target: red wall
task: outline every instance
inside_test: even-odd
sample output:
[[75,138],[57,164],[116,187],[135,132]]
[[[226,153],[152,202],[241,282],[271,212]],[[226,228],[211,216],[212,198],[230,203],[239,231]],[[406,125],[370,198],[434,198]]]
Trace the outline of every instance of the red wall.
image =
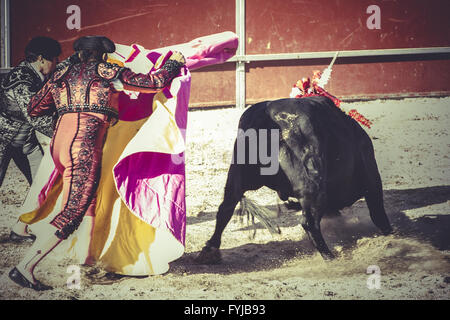
[[[15,66],[23,57],[23,51],[28,41],[36,35],[42,35],[54,38],[61,42],[63,51],[62,58],[66,57],[72,53],[72,44],[75,39],[85,35],[105,35],[111,38],[114,42],[124,44],[138,43],[149,49],[187,42],[197,37],[225,31],[235,31],[235,1],[226,0],[182,0],[178,1],[170,0],[68,0],[12,0],[10,9],[11,19],[11,30],[12,62]],[[191,102],[194,104],[224,101],[228,100],[230,104],[234,103],[235,81],[234,71],[232,64],[213,67],[201,72],[193,72],[191,90]],[[69,30],[66,26],[66,21],[70,14],[65,13],[68,5],[78,5],[81,10],[81,30]]]
[[[312,1],[296,0],[246,0],[246,53],[250,54],[372,49],[450,46],[450,1],[446,0],[316,0]],[[15,65],[22,57],[23,50],[28,40],[37,35],[47,35],[59,40],[63,47],[63,58],[70,54],[73,40],[83,35],[104,34],[116,42],[125,44],[138,43],[148,48],[155,48],[189,41],[196,37],[235,29],[235,0],[229,0],[82,0],[11,0],[11,31],[12,61]],[[446,55],[435,57],[418,56],[413,58],[395,57],[368,59],[337,59],[328,89],[337,96],[380,97],[390,95],[450,93],[450,57]],[[314,69],[323,69],[329,63],[329,59],[249,63],[246,72],[248,102],[288,96],[292,85],[301,77],[310,75]],[[235,100],[235,68],[233,63],[227,63],[220,66],[209,67],[193,73],[191,105],[202,105],[233,104]],[[74,4],[81,7],[81,30],[68,30],[66,26],[66,7]],[[367,6],[377,4],[381,10],[381,29],[369,30],[365,24],[370,15],[366,13]]]
[[[403,48],[450,46],[450,0],[394,0],[390,1],[370,0],[316,0],[312,1],[292,0],[277,0],[271,1],[247,0],[246,47],[246,54],[283,53]],[[347,97],[382,97],[387,95],[424,94],[450,93],[450,55],[436,57],[432,61],[429,57],[417,56],[412,59],[404,57],[338,59],[333,70],[332,78],[327,89],[335,95]],[[322,60],[304,60],[264,63],[252,63],[247,66],[247,97],[252,101],[286,96],[295,82],[305,76],[311,76],[314,69],[322,70],[329,64],[331,59]],[[366,8],[374,4],[380,6],[381,20],[381,29],[368,30],[366,22],[371,15],[366,13]]]

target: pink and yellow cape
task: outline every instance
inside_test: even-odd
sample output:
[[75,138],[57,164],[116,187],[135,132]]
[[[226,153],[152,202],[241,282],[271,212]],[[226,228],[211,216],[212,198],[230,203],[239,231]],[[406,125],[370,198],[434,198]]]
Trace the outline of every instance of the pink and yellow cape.
[[[148,50],[136,44],[129,46],[117,44],[117,51],[109,56],[109,60],[130,68],[135,72],[146,73],[160,67],[172,50],[181,51],[187,59],[186,66],[165,90],[156,94],[139,94],[123,91],[119,100],[119,122],[109,130],[103,151],[102,172],[97,195],[97,203],[93,229],[86,227],[85,219],[78,230],[66,241],[69,254],[83,262],[87,251],[91,261],[103,266],[106,270],[127,275],[153,275],[168,272],[170,262],[176,260],[184,253],[186,228],[185,179],[185,142],[191,77],[189,71],[205,66],[223,63],[234,55],[238,44],[237,36],[231,31],[195,39],[191,42],[160,49]],[[21,221],[31,225],[49,222],[60,209],[62,181],[47,151],[22,209]]]

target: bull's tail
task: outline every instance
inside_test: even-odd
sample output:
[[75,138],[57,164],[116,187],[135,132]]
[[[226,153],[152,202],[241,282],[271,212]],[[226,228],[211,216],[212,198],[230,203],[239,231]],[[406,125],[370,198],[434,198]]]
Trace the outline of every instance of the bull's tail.
[[255,217],[268,229],[271,234],[281,234],[281,231],[277,223],[272,220],[273,215],[270,210],[258,205],[254,202],[244,196],[243,196],[240,202],[240,207],[236,214],[242,219],[246,215],[248,223],[251,219],[254,229],[254,232],[251,238],[254,238],[256,234],[256,228]]

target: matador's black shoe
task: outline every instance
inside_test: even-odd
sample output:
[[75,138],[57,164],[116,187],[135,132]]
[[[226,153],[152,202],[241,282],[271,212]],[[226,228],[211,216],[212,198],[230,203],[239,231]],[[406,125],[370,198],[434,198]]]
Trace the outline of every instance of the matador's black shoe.
[[34,241],[36,238],[36,236],[31,234],[29,236],[25,236],[21,235],[18,234],[13,231],[11,231],[9,236],[9,240],[12,242],[19,243],[26,241]]
[[9,273],[9,278],[16,283],[22,287],[34,289],[36,291],[40,291],[51,290],[54,288],[52,287],[44,284],[37,280],[36,279],[34,284],[32,283],[26,278],[21,274],[17,268],[13,268]]

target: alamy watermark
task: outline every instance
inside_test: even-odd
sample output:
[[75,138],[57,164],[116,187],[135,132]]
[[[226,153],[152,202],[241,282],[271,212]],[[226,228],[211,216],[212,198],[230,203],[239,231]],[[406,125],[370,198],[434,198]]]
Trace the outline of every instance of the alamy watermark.
[[369,5],[371,6],[367,7],[366,12],[367,14],[371,14],[368,18],[366,22],[366,24],[367,28],[371,30],[376,29],[381,29],[381,10],[379,6],[375,5]]
[[[244,164],[253,165],[260,164],[260,175],[276,175],[279,169],[280,129],[260,129],[256,130],[251,128],[246,130],[238,129],[236,141],[236,146],[234,154],[230,161],[233,164],[246,165]],[[208,161],[209,150],[199,148],[192,151],[196,153],[196,158],[200,154],[202,157],[201,162],[204,164],[210,163],[218,164],[213,161]],[[184,163],[185,159],[184,153],[170,155],[173,164],[178,165]],[[183,136],[185,136],[185,130],[181,130]],[[223,156],[225,156],[227,151],[224,150]],[[226,159],[219,159],[222,161]]]
[[369,275],[366,282],[367,287],[369,290],[380,289],[381,287],[381,271],[379,266],[375,265],[369,265],[367,269],[367,274],[369,274]]
[[[270,156],[268,153],[268,137],[269,129],[259,129],[258,132],[254,129],[247,129],[245,131],[239,128],[236,141],[236,154],[232,161],[233,164],[235,159],[237,164],[256,164],[259,162],[262,166],[271,165],[267,167],[261,167],[260,170],[261,175],[273,175],[277,174],[279,167],[279,129],[270,129]],[[246,151],[246,146],[248,146],[248,153]],[[248,156],[248,163],[246,158],[247,154]],[[248,144],[245,142],[248,138]]]
[[71,5],[67,7],[66,12],[66,13],[71,15],[66,19],[66,27],[70,30],[75,29],[80,30],[81,26],[81,10],[79,6],[77,5]]
[[80,267],[77,265],[69,265],[66,271],[68,274],[72,274],[68,277],[66,284],[68,289],[81,289],[81,274]]

